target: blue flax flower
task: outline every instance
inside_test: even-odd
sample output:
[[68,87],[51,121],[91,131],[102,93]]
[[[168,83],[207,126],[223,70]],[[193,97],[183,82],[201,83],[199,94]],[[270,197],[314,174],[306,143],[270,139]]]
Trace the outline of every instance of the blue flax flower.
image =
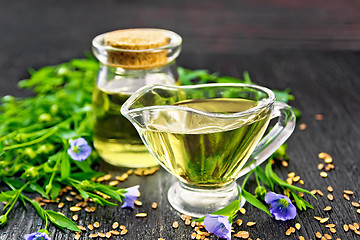
[[274,216],[276,220],[280,220],[284,221],[292,219],[294,219],[297,213],[296,208],[291,202],[291,200],[287,197],[283,195],[274,193],[275,192],[268,192],[265,197],[265,201],[267,204],[271,204],[270,211],[270,213]]
[[213,233],[217,236],[224,239],[231,240],[231,226],[229,222],[229,218],[225,216],[217,215],[211,215],[209,214],[205,216],[204,222],[205,228],[208,232]]
[[139,189],[138,191],[139,185],[134,186],[129,188],[124,189],[127,191],[124,195],[125,196],[124,203],[121,207],[122,208],[130,207],[130,208],[134,209],[134,202],[137,198],[139,194]]
[[71,148],[67,150],[67,152],[73,160],[82,161],[84,160],[90,155],[91,151],[91,147],[90,147],[85,139],[80,137],[80,138],[73,140],[70,141]]
[[47,234],[38,232],[33,232],[35,233],[27,234],[24,236],[24,240],[51,240],[49,236]]

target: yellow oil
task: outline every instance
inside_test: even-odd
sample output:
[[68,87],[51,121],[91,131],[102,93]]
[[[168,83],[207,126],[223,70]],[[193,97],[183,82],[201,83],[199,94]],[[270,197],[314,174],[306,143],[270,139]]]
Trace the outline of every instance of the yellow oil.
[[[174,116],[169,116],[169,112],[160,115],[156,118],[149,121],[142,133],[147,141],[152,152],[166,169],[178,177],[182,181],[193,186],[221,187],[233,181],[243,166],[258,143],[267,127],[269,122],[269,114],[268,109],[239,118],[229,119],[214,118],[206,116],[189,111],[185,112],[176,112]],[[216,99],[194,100],[187,100],[174,104],[213,113],[223,113],[221,114],[241,112],[252,108],[257,105],[257,102],[244,99],[222,98]],[[169,121],[167,120],[178,118],[179,121]]]

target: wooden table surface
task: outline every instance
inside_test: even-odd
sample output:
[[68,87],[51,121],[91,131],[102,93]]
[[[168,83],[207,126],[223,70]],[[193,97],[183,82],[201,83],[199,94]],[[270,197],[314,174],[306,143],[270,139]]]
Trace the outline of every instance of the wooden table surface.
[[[360,215],[350,203],[360,201],[360,129],[359,125],[360,113],[360,54],[356,51],[360,46],[360,18],[358,1],[304,1],[297,3],[286,1],[199,1],[195,3],[189,0],[170,4],[166,1],[146,1],[134,0],[129,3],[118,1],[67,1],[58,2],[44,1],[4,1],[0,9],[0,96],[11,94],[19,96],[30,96],[29,92],[17,89],[16,82],[28,76],[26,70],[29,66],[36,68],[84,56],[84,52],[89,51],[92,38],[100,33],[116,29],[134,27],[158,27],[174,30],[184,37],[183,52],[178,60],[178,65],[193,69],[205,68],[222,75],[241,76],[243,71],[248,71],[254,82],[275,89],[291,88],[296,100],[290,104],[302,111],[302,116],[299,122],[307,125],[306,130],[300,130],[298,126],[288,141],[289,164],[287,168],[277,165],[274,170],[284,179],[292,170],[305,181],[304,187],[309,190],[319,189],[326,195],[316,200],[306,196],[315,209],[299,213],[294,221],[278,222],[246,203],[247,214],[237,216],[245,222],[256,221],[255,227],[235,226],[235,231],[246,230],[252,239],[297,239],[300,235],[308,239],[316,239],[315,232],[330,234],[329,229],[315,220],[313,216],[330,217],[328,222],[336,225],[336,234],[331,234],[333,239],[340,238],[344,240],[360,239],[353,231],[345,232],[342,225],[355,222],[360,223]],[[193,229],[181,221],[180,214],[171,208],[166,197],[169,186],[176,180],[163,169],[151,176],[141,177],[133,175],[119,187],[126,187],[139,184],[143,206],[130,210],[117,207],[100,207],[93,213],[80,212],[77,224],[85,226],[97,220],[101,224],[98,231],[105,232],[111,230],[111,224],[115,221],[126,226],[129,231],[125,236],[112,237],[112,239],[189,239]],[[0,239],[23,239],[24,235],[41,229],[45,224],[31,207],[25,209],[18,204],[10,214],[7,224],[1,228]],[[321,162],[316,155],[320,152],[328,152],[333,158],[335,168],[327,178],[320,177],[317,165]],[[63,232],[50,225],[49,231],[51,239],[74,239],[74,233],[67,231]],[[125,171],[103,164],[98,168],[117,176]],[[301,224],[301,229],[289,237],[284,232],[297,222]],[[342,192],[346,189],[355,191],[350,201],[343,199]],[[334,200],[330,201],[326,198],[328,185],[333,187]],[[134,217],[137,212],[147,212],[149,216],[141,220]],[[68,208],[70,203],[61,210],[67,217],[72,215]],[[90,231],[82,233],[81,239],[89,239]],[[247,185],[252,191],[256,185],[252,179]],[[178,229],[171,228],[174,221],[179,221],[180,225]],[[157,210],[151,209],[151,202],[158,202]],[[315,120],[315,114],[323,114],[323,120]],[[56,204],[50,204],[46,207],[58,211]],[[329,205],[333,209],[324,213],[323,208]]]

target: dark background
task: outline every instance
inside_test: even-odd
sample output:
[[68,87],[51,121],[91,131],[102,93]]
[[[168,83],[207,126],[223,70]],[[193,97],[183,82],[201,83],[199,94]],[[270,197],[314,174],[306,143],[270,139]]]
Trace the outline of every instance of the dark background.
[[[307,124],[307,130],[301,131],[297,128],[289,140],[288,152],[291,158],[289,168],[276,167],[276,172],[285,179],[288,172],[294,171],[304,179],[306,189],[321,189],[325,194],[327,185],[333,185],[335,200],[331,203],[323,196],[316,201],[307,197],[315,209],[299,213],[295,221],[277,222],[258,210],[246,205],[248,212],[246,216],[239,216],[245,221],[257,221],[253,228],[241,227],[234,230],[248,230],[253,239],[298,239],[299,234],[308,239],[315,239],[315,232],[328,233],[327,229],[316,221],[313,216],[330,217],[329,222],[337,224],[337,234],[333,235],[333,239],[360,239],[353,233],[344,231],[341,225],[360,221],[360,216],[352,205],[342,198],[342,190],[350,189],[355,191],[352,201],[359,201],[360,108],[360,54],[360,0],[335,0],[295,1],[281,0],[173,1],[142,1],[138,0],[126,1],[102,0],[74,1],[53,1],[47,0],[8,1],[0,0],[0,95],[31,96],[29,91],[19,90],[16,86],[18,80],[28,77],[27,71],[29,67],[37,69],[43,66],[57,64],[78,57],[84,57],[86,52],[91,51],[91,40],[98,34],[117,29],[140,27],[165,28],[179,33],[183,38],[183,49],[177,64],[192,69],[205,68],[223,75],[241,77],[244,70],[249,71],[252,80],[262,85],[277,89],[291,88],[296,100],[291,104],[303,112],[300,122]],[[79,224],[86,225],[96,220],[105,225],[117,220],[128,227],[129,234],[114,239],[189,239],[191,228],[181,223],[179,229],[173,230],[170,224],[176,220],[180,221],[179,215],[168,204],[166,198],[167,190],[174,179],[163,170],[146,179],[133,176],[120,188],[140,183],[144,206],[134,212],[117,208],[100,208],[94,215],[80,215]],[[39,230],[44,224],[32,208],[16,207],[9,217],[9,221],[1,230],[0,239],[23,239],[24,234]],[[333,157],[336,168],[325,180],[321,178],[316,167],[319,162],[316,155],[322,151],[330,153]],[[73,239],[73,233],[59,231],[50,226],[51,239]],[[290,237],[285,237],[285,231],[299,221],[303,227]],[[134,218],[135,213],[140,211],[150,212],[148,218],[141,220]],[[153,212],[150,207],[152,201],[159,202],[159,209]],[[325,214],[322,210],[327,204],[333,207],[332,212]],[[314,119],[315,114],[323,114],[325,120],[319,121]],[[256,185],[250,180],[248,188],[253,189]],[[108,168],[114,174],[119,174],[118,170]],[[88,233],[84,233],[82,239],[87,239]],[[72,215],[64,210],[67,215]]]

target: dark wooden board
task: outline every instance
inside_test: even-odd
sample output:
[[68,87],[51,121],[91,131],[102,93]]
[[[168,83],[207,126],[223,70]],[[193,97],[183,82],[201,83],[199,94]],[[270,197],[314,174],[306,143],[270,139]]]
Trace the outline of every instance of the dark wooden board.
[[[321,189],[325,194],[327,185],[333,186],[335,199],[331,202],[325,197],[319,197],[317,201],[307,197],[316,209],[299,213],[295,221],[277,222],[264,213],[246,204],[247,214],[238,216],[245,221],[257,221],[256,225],[251,228],[244,226],[235,228],[249,231],[252,239],[298,239],[299,234],[308,239],[315,239],[315,232],[328,233],[327,229],[316,221],[313,216],[330,217],[329,222],[335,223],[337,232],[332,239],[360,239],[354,233],[343,231],[342,224],[360,221],[360,215],[342,196],[342,190],[347,189],[355,190],[352,200],[360,201],[359,175],[360,131],[358,120],[360,116],[360,54],[355,51],[334,51],[341,49],[355,49],[359,47],[358,2],[348,0],[341,3],[337,1],[320,1],[292,4],[281,0],[272,2],[258,1],[255,5],[252,1],[206,2],[179,1],[168,5],[168,1],[133,1],[127,4],[120,1],[86,1],[70,2],[24,1],[4,2],[0,10],[0,69],[2,73],[0,80],[0,95],[13,94],[20,96],[29,96],[29,92],[21,91],[16,88],[16,82],[27,76],[26,69],[31,66],[36,68],[69,60],[74,57],[82,57],[85,51],[89,51],[92,37],[105,31],[127,27],[160,27],[175,30],[184,36],[184,50],[178,61],[179,65],[192,69],[205,68],[223,75],[241,77],[243,71],[248,70],[254,82],[275,89],[291,88],[296,100],[291,104],[303,112],[300,122],[307,124],[307,130],[301,131],[297,128],[289,140],[288,152],[291,158],[289,168],[278,166],[274,169],[284,178],[291,170],[304,179],[306,189]],[[191,228],[182,223],[177,212],[170,207],[166,198],[168,188],[176,180],[162,169],[153,176],[143,177],[132,176],[118,187],[125,187],[140,184],[142,207],[132,211],[115,207],[98,207],[95,213],[80,212],[79,225],[86,225],[98,220],[101,224],[99,231],[109,231],[114,220],[125,225],[129,231],[124,237],[117,237],[113,239],[190,239]],[[41,229],[45,224],[30,206],[26,209],[17,205],[9,216],[8,223],[0,229],[0,239],[22,239],[25,234]],[[323,150],[333,156],[336,169],[325,179],[321,178],[316,167],[319,162],[316,155]],[[60,231],[51,226],[49,230],[51,239],[73,239],[74,233]],[[285,231],[296,222],[301,223],[302,229],[289,237],[285,236]],[[100,169],[117,175],[125,170],[102,165]],[[148,212],[148,217],[144,219],[135,219],[136,212]],[[327,214],[321,210],[328,204],[334,209]],[[179,229],[172,229],[172,221],[180,221]],[[315,120],[314,115],[323,113],[324,121]],[[157,210],[150,209],[153,201],[158,202],[159,206]],[[252,190],[256,186],[253,180],[246,185]],[[67,206],[62,211],[68,216],[72,215]],[[47,208],[58,210],[54,203]],[[80,239],[88,239],[89,231]]]

